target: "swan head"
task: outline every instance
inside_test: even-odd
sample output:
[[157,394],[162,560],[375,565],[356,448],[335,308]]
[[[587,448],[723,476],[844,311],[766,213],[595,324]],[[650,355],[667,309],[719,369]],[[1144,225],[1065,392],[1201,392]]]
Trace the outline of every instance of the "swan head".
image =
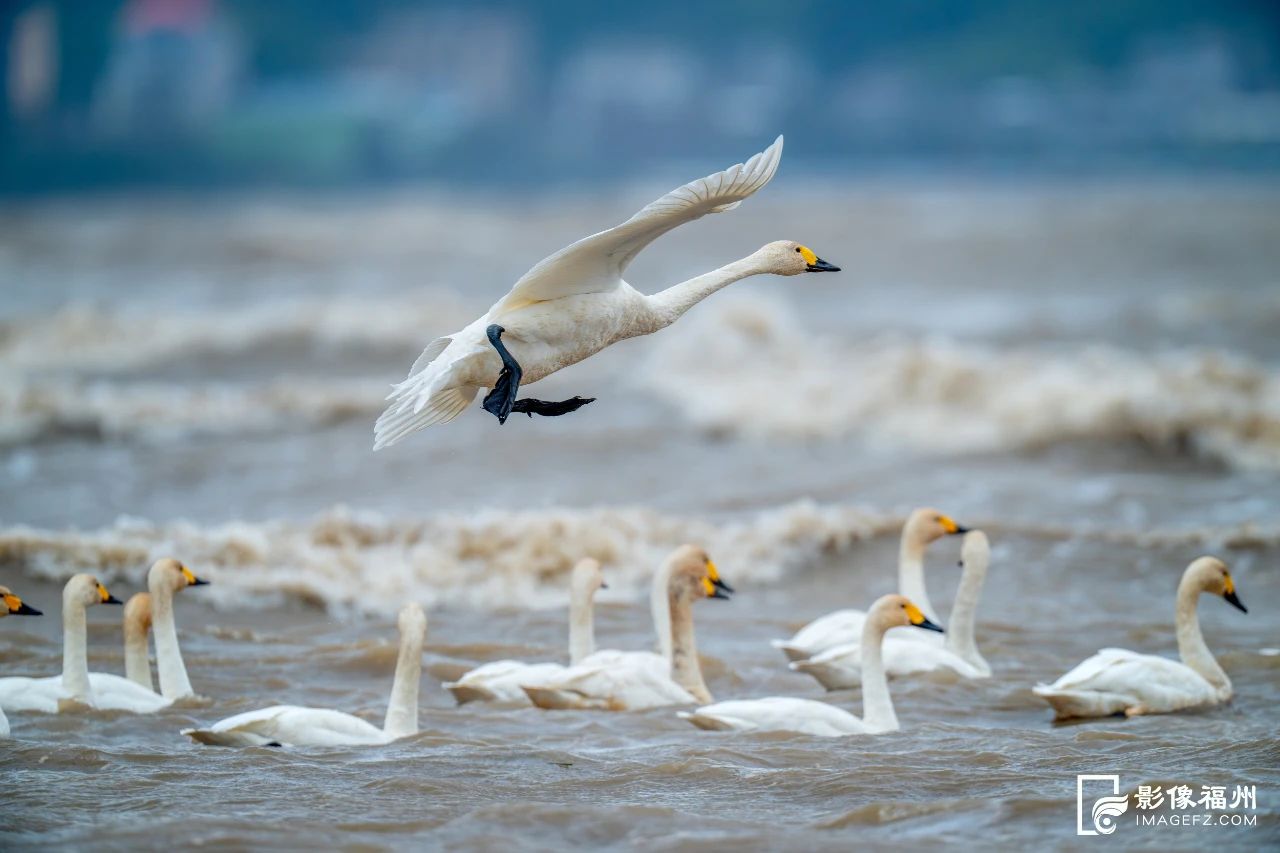
[[207,585],[209,581],[199,578],[179,560],[167,557],[157,560],[151,567],[147,575],[148,588],[153,595],[163,592],[171,593],[190,586]]
[[965,533],[961,549],[960,567],[967,566],[985,568],[989,562],[990,552],[989,540],[982,530],[971,530]]
[[64,608],[71,606],[86,607],[99,604],[110,604],[121,605],[121,601],[110,594],[106,587],[97,580],[93,575],[82,573],[73,576],[64,587],[63,596]]
[[873,605],[868,615],[884,630],[895,627],[910,626],[943,633],[944,629],[927,618],[921,610],[906,597],[898,594],[891,594],[880,597]]
[[583,558],[574,566],[571,577],[571,588],[575,593],[589,597],[593,596],[597,590],[608,587],[603,578],[602,566],[599,561],[592,558]]
[[779,275],[789,276],[815,272],[839,272],[840,268],[820,258],[808,247],[794,241],[783,240],[769,243],[755,253],[755,257],[762,262],[766,272]]
[[402,607],[398,615],[398,629],[402,636],[417,639],[424,638],[427,626],[427,618],[421,606],[415,602],[409,602]]
[[1236,593],[1234,581],[1225,563],[1216,557],[1204,556],[1192,562],[1184,573],[1182,584],[1191,583],[1201,591],[1222,596],[1229,603],[1241,611],[1248,612]]
[[964,534],[969,532],[969,528],[960,525],[949,516],[933,508],[925,507],[914,510],[909,517],[904,528],[904,537],[919,545],[926,545],[946,535]]
[[144,636],[152,627],[152,616],[151,595],[146,592],[139,592],[131,596],[125,604],[123,617],[125,625],[134,629]]
[[7,587],[0,586],[0,601],[4,602],[0,609],[0,617],[11,615],[30,615],[34,616],[43,615],[42,612],[28,605],[23,601]]
[[720,576],[718,568],[704,549],[697,546],[686,544],[676,549],[668,558],[670,570],[669,590],[673,595],[686,596],[693,599],[700,598],[728,599],[734,590]]

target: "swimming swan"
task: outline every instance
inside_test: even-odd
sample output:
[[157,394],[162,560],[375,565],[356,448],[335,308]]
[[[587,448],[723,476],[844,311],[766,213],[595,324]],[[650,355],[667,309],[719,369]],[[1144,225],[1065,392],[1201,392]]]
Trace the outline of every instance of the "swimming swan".
[[41,678],[13,677],[0,679],[0,708],[54,713],[92,708],[102,710],[120,710],[138,713],[152,713],[169,704],[167,700],[121,676],[88,673],[86,642],[86,608],[100,603],[121,604],[90,574],[77,574],[70,579],[63,589],[63,670],[61,675]]
[[944,630],[928,619],[919,608],[902,595],[892,594],[881,597],[874,603],[862,627],[863,715],[862,719],[844,710],[820,701],[787,697],[774,697],[752,700],[731,700],[699,708],[692,712],[680,712],[679,716],[704,729],[728,731],[785,731],[827,737],[895,731],[900,728],[890,696],[881,657],[881,644],[887,630],[900,626],[913,626],[937,632]]
[[[991,675],[990,667],[977,648],[974,635],[976,608],[989,563],[989,545],[985,532],[974,530],[965,534],[962,550],[963,573],[951,613],[943,646],[917,637],[930,638],[937,635],[893,631],[883,640],[882,659],[886,673],[893,677],[948,668],[965,678],[985,678]],[[830,691],[855,687],[861,682],[861,658],[860,643],[856,642],[833,647],[807,660],[791,662],[790,669],[811,675]]]
[[[937,617],[925,589],[923,566],[924,551],[928,545],[945,535],[963,534],[969,530],[933,508],[918,508],[911,513],[903,528],[900,542],[898,591],[917,604],[929,619],[936,622]],[[782,651],[792,661],[809,659],[833,647],[857,641],[861,634],[865,613],[855,608],[832,612],[811,622],[799,631],[789,640],[773,640],[772,645]]]
[[422,655],[427,623],[421,607],[415,603],[408,603],[399,611],[398,622],[400,642],[394,679],[384,724],[381,729],[358,717],[335,710],[293,706],[276,706],[235,715],[204,729],[184,729],[181,733],[200,743],[223,746],[351,746],[384,744],[418,733],[418,697]]
[[154,686],[151,673],[148,644],[148,637],[152,624],[151,598],[149,592],[138,592],[129,598],[124,605],[123,625],[125,668],[126,678],[143,687],[154,692]]
[[697,653],[692,614],[693,601],[702,598],[728,599],[732,590],[719,576],[718,570],[703,549],[685,544],[668,556],[659,571],[666,582],[672,653],[670,659],[651,652],[600,651],[537,686],[525,685],[526,693],[536,706],[551,709],[641,710],[660,706],[712,701],[704,681]]
[[[7,587],[0,586],[0,618],[10,615],[25,615],[36,616],[43,615],[41,611],[31,607],[24,602]],[[10,726],[7,718],[0,707],[0,738],[7,738],[10,734]]]
[[[539,685],[552,676],[564,671],[566,667],[557,663],[528,663],[512,660],[501,660],[485,664],[466,673],[456,681],[441,685],[452,693],[459,705],[472,701],[493,701],[509,703],[529,704],[529,700],[521,685]],[[597,590],[605,587],[600,562],[585,557],[573,568],[570,583],[569,634],[569,665],[579,664],[594,652],[593,599]]]
[[681,224],[734,208],[769,182],[777,168],[784,143],[780,135],[770,147],[743,163],[675,189],[618,226],[577,241],[533,266],[489,311],[462,330],[431,342],[388,398],[392,402],[376,423],[374,449],[381,449],[426,426],[448,423],[467,407],[481,388],[491,388],[482,405],[503,424],[512,411],[556,417],[575,410],[595,399],[578,397],[556,402],[516,398],[518,389],[586,358],[619,341],[655,332],[673,323],[694,305],[732,282],[760,274],[795,275],[808,272],[840,271],[808,248],[792,241],[771,242],[750,256],[652,295],[642,294],[621,278],[629,264],[651,242]]
[[1226,565],[1217,558],[1205,556],[1194,560],[1185,571],[1177,589],[1175,612],[1176,635],[1181,662],[1117,648],[1104,648],[1050,685],[1037,684],[1032,691],[1047,701],[1055,710],[1055,719],[1108,716],[1122,713],[1128,716],[1169,712],[1227,702],[1232,696],[1232,684],[1205,644],[1199,625],[1196,605],[1202,591],[1218,595],[1243,612],[1248,612],[1236,594],[1234,584]]

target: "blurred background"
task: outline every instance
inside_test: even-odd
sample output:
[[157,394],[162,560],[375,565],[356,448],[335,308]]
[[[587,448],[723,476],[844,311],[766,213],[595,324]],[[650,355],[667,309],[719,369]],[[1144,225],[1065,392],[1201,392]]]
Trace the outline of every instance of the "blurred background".
[[1091,0],[1061,5],[1019,0],[907,0],[897,3],[849,3],[836,0],[598,3],[587,0],[435,2],[397,0],[9,0],[0,16],[6,88],[0,108],[0,191],[27,193],[121,187],[328,186],[413,180],[462,184],[529,184],[614,178],[675,158],[707,158],[747,149],[786,127],[789,168],[830,174],[889,170],[1070,171],[1197,168],[1264,170],[1280,164],[1280,6],[1264,0]]

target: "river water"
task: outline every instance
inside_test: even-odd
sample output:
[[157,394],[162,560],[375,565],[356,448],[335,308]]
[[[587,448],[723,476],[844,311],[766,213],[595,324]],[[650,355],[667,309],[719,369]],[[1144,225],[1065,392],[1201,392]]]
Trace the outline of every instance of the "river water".
[[[805,242],[844,273],[738,283],[654,338],[627,342],[539,384],[539,397],[597,396],[572,417],[497,422],[476,407],[452,423],[373,455],[371,427],[386,393],[428,341],[479,314],[540,256],[628,214],[663,187],[624,187],[588,198],[399,193],[378,196],[96,199],[8,207],[0,224],[0,578],[47,615],[0,624],[4,674],[55,674],[60,666],[59,584],[74,572],[93,571],[122,599],[138,588],[151,560],[172,553],[214,583],[179,596],[180,640],[200,700],[151,716],[10,714],[14,738],[0,745],[5,846],[133,849],[142,846],[542,849],[555,846],[846,849],[852,845],[1101,843],[1076,837],[1076,773],[1119,774],[1122,793],[1144,785],[1256,785],[1256,826],[1141,827],[1129,811],[1114,835],[1128,847],[1179,848],[1280,843],[1280,655],[1280,187],[1226,183],[785,187],[781,180],[738,210],[674,232],[636,261],[628,280],[651,291],[786,237]],[[697,605],[699,649],[716,698],[799,694],[861,710],[857,690],[826,695],[767,644],[819,614],[893,591],[897,530],[910,508],[924,503],[989,532],[994,554],[978,617],[978,642],[996,672],[984,682],[920,676],[891,683],[902,732],[841,740],[699,732],[668,710],[607,714],[454,705],[438,683],[486,660],[563,658],[567,569],[584,554],[606,565],[596,624],[599,647],[648,648],[653,640],[643,593],[664,552],[686,540],[706,545],[737,595]],[[1247,616],[1210,597],[1199,606],[1206,638],[1237,688],[1231,705],[1200,713],[1058,725],[1030,690],[1105,645],[1174,656],[1173,593],[1185,564],[1206,552],[1230,563]],[[429,609],[421,734],[384,748],[331,750],[214,749],[185,742],[178,729],[276,702],[328,706],[382,720],[395,656],[395,610],[410,598]],[[118,609],[90,610],[90,667],[122,673]],[[927,577],[943,620],[958,578],[958,541],[931,545]]]

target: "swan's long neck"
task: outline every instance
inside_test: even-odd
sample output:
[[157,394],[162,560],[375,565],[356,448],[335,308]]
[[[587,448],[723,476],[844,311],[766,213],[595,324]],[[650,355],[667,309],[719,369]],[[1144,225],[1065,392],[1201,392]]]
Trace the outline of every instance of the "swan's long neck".
[[1181,661],[1202,676],[1211,684],[1227,695],[1231,692],[1231,682],[1205,643],[1200,627],[1197,608],[1200,589],[1194,581],[1184,579],[1178,589],[1175,612],[1176,634]]
[[712,271],[680,283],[650,296],[646,300],[652,312],[653,332],[675,322],[691,308],[725,286],[745,278],[765,272],[753,254]]
[[594,652],[594,637],[592,592],[588,589],[580,588],[575,585],[571,594],[569,620],[569,652],[571,665],[575,665]]
[[384,724],[384,733],[394,739],[416,734],[418,730],[419,687],[421,671],[421,656],[425,640],[425,631],[402,632],[393,684]]
[[172,701],[194,695],[180,651],[175,622],[173,603],[173,589],[166,584],[158,583],[150,586],[153,612],[153,628],[156,652],[157,669],[161,696]]
[[692,605],[688,595],[676,590],[670,590],[669,599],[671,630],[670,634],[672,677],[674,681],[686,690],[699,702],[705,704],[713,701],[703,677],[698,656],[693,622]]
[[966,561],[946,630],[945,644],[948,649],[986,674],[990,674],[990,667],[976,646],[975,634],[976,612],[988,566],[985,559],[970,559]]
[[936,622],[940,621],[929,600],[925,587],[923,562],[924,558],[925,545],[907,529],[904,529],[900,545],[899,564],[899,592],[919,607],[930,620]]
[[869,614],[864,622],[861,643],[862,690],[863,700],[863,722],[870,729],[877,732],[893,731],[900,728],[891,699],[882,658],[882,643],[886,629],[880,623],[878,619]]
[[71,693],[71,698],[90,705],[92,698],[88,669],[86,641],[87,634],[85,606],[77,601],[70,601],[64,596],[63,609],[63,661],[62,684]]
[[651,614],[656,634],[659,654],[670,663],[672,659],[672,641],[671,608],[668,597],[671,569],[670,563],[665,561],[654,575],[651,586],[650,597]]
[[148,629],[146,623],[133,608],[137,606],[132,599],[126,609],[124,624],[124,649],[126,678],[154,692],[148,650]]

